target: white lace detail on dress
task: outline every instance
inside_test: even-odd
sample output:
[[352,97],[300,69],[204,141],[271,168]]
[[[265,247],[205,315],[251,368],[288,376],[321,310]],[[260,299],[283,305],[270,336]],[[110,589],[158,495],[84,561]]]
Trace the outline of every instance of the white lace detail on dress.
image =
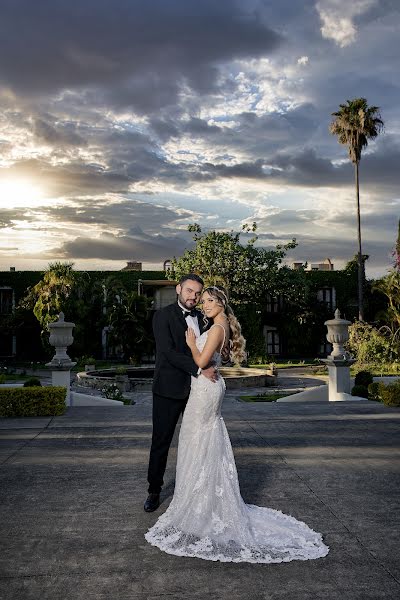
[[[202,375],[192,379],[191,392],[182,421],[178,450],[175,492],[169,507],[145,535],[146,541],[170,554],[226,562],[274,563],[314,559],[328,555],[329,549],[323,542],[321,534],[315,532],[304,523],[277,510],[245,504],[241,496],[235,462],[229,437],[221,413],[221,406],[225,391],[225,382],[221,377],[215,384]],[[206,331],[195,342],[201,352],[208,338]],[[217,365],[221,365],[221,355],[215,352],[214,359]]]

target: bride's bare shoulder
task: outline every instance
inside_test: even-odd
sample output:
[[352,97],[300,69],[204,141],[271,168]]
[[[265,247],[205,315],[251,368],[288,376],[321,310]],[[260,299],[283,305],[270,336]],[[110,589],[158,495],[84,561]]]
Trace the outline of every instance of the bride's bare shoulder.
[[223,325],[219,323],[214,323],[210,328],[208,331],[211,332],[212,329],[214,329],[215,333],[211,333],[212,337],[213,341],[214,340],[219,344],[221,344],[221,349],[222,351],[222,347],[226,344],[229,339],[229,329],[227,328]]
[[215,323],[208,329],[208,331],[207,340],[220,342],[225,336],[225,330],[223,326],[219,324]]

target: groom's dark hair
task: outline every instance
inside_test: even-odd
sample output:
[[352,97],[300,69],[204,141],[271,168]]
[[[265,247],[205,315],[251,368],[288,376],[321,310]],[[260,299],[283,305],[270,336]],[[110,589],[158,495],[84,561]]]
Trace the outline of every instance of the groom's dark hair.
[[190,280],[192,280],[197,282],[204,286],[204,282],[202,278],[198,275],[194,273],[190,273],[185,275],[180,278],[179,283],[181,286],[185,281]]

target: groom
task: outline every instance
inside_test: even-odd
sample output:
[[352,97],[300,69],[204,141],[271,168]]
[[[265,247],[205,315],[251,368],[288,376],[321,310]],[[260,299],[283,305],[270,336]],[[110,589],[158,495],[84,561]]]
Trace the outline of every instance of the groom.
[[214,382],[218,376],[214,366],[209,366],[205,369],[199,369],[192,358],[192,354],[185,341],[185,332],[189,326],[199,335],[205,330],[201,312],[195,309],[200,299],[204,283],[198,275],[192,273],[182,277],[175,289],[178,295],[177,302],[157,311],[153,319],[153,328],[156,344],[156,360],[153,384],[153,432],[148,471],[149,495],[144,505],[145,512],[152,512],[159,507],[161,490],[170,446],[179,417],[184,411],[189,396],[192,376],[197,376],[201,373]]

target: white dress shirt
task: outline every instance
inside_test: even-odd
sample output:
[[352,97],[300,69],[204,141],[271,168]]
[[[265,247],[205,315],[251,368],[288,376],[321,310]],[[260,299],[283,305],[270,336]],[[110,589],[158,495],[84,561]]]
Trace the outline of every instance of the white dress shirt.
[[[187,322],[188,328],[192,328],[195,332],[196,337],[200,337],[200,332],[197,315],[196,317],[193,317],[190,315],[186,317],[185,318]],[[184,308],[183,308],[181,304],[178,301],[178,304],[182,310],[183,313],[189,312]]]
[[[185,318],[187,322],[188,328],[192,328],[194,330],[196,338],[201,336],[200,335],[200,331],[197,316],[193,317],[190,315],[186,317]],[[189,311],[183,307],[182,306],[178,300],[178,304],[184,314]],[[202,368],[201,370],[200,366],[197,372],[197,375],[200,375]]]

